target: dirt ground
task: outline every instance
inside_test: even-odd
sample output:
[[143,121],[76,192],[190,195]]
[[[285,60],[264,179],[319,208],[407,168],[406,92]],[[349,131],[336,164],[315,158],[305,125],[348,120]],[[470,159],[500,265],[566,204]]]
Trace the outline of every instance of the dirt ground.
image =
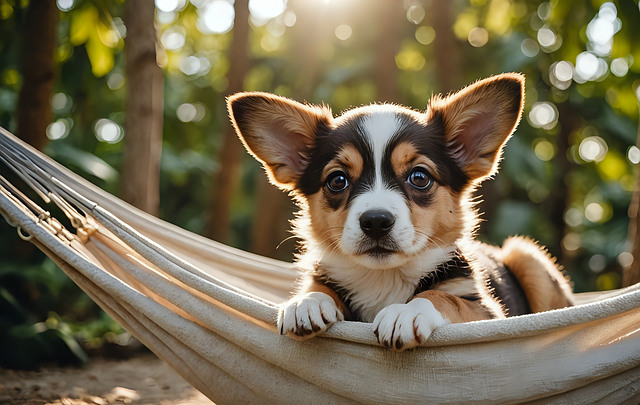
[[47,404],[80,405],[132,404],[187,405],[209,405],[214,404],[190,385],[171,368],[152,354],[145,354],[128,360],[94,360],[85,368],[45,368],[37,372],[6,370],[0,369],[0,404],[15,405],[43,405]]

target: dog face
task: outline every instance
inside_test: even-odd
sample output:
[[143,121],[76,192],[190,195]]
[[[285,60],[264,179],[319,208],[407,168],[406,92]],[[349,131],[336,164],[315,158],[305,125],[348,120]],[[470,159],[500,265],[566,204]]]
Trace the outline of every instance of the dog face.
[[448,248],[468,230],[468,194],[481,181],[496,172],[502,149],[520,119],[523,102],[523,76],[515,74],[505,74],[478,82],[447,98],[435,97],[424,114],[395,105],[374,105],[353,109],[335,119],[327,108],[300,104],[281,97],[260,93],[241,93],[228,98],[230,115],[237,132],[247,148],[265,167],[272,183],[293,193],[301,204],[309,225],[302,236],[315,248],[339,254],[371,269],[384,269],[398,267],[428,251]]

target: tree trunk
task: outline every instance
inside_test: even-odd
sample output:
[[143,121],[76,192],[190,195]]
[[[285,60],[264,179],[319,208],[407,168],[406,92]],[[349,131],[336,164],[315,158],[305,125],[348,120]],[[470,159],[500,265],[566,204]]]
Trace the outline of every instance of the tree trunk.
[[384,0],[377,5],[377,13],[374,17],[374,21],[379,22],[378,33],[378,46],[376,47],[374,72],[376,84],[376,101],[392,102],[396,103],[400,102],[400,94],[398,88],[398,69],[395,61],[395,57],[399,49],[401,29],[403,23],[407,25],[404,8],[402,3],[395,0]]
[[453,28],[454,20],[451,8],[454,3],[449,1],[433,1],[431,7],[431,17],[430,22],[434,29],[436,34],[434,42],[436,60],[435,65],[436,75],[439,92],[447,93],[452,90],[457,89],[460,85],[461,60],[459,50],[459,44],[453,33]]
[[127,35],[125,43],[126,72],[127,80],[127,100],[125,126],[125,150],[121,178],[121,193],[123,199],[136,207],[154,215],[158,215],[159,203],[159,181],[163,120],[163,92],[164,80],[163,73],[156,60],[157,33],[155,27],[155,3],[148,0],[128,0],[126,8],[127,16]]
[[32,0],[25,17],[24,34],[24,41],[22,45],[22,76],[23,82],[18,98],[15,129],[17,136],[36,148],[40,150],[47,144],[46,128],[51,123],[51,98],[55,76],[55,61],[54,57],[56,42],[56,28],[60,13],[54,0]]
[[[636,167],[636,182],[634,191],[628,213],[630,218],[628,234],[628,240],[632,245],[631,253],[633,257],[633,262],[628,268],[624,269],[622,285],[624,287],[632,285],[640,282],[640,228],[639,224],[640,218],[640,174]],[[640,123],[639,121],[637,141],[637,146],[640,147]]]
[[[230,218],[231,214],[230,203],[239,182],[243,149],[242,145],[230,123],[226,120],[223,146],[219,156],[220,169],[214,179],[211,189],[211,202],[207,224],[204,231],[205,235],[210,238],[224,243],[228,241],[230,229]],[[229,72],[228,76],[229,84],[225,94],[229,95],[243,90],[243,81],[248,68],[249,59],[248,55],[249,15],[248,0],[235,0],[235,19],[233,31],[233,37],[229,53]]]

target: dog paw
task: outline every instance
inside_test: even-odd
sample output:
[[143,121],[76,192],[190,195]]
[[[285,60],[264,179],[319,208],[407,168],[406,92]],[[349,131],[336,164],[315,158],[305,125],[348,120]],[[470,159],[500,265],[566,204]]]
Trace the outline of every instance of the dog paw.
[[416,298],[406,304],[393,304],[385,308],[378,313],[373,322],[377,339],[380,344],[389,349],[397,351],[403,351],[417,346],[427,340],[435,328],[451,323],[450,321],[444,318],[428,299],[420,298]]
[[290,337],[297,340],[304,340],[322,333],[335,322],[345,320],[342,312],[338,309],[334,301],[329,295],[319,292],[312,292],[294,297],[282,305],[279,310],[277,324],[279,333]]

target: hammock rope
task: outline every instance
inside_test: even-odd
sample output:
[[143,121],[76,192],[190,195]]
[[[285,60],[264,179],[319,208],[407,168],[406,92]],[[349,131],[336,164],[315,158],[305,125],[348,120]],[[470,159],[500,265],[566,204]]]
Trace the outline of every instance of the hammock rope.
[[324,336],[301,343],[275,333],[276,303],[284,301],[296,275],[292,265],[246,253],[202,238],[140,212],[94,186],[0,129],[0,158],[45,201],[57,204],[77,230],[75,235],[67,230],[61,223],[0,176],[0,214],[27,239],[43,251],[106,312],[175,369],[194,386],[217,403],[389,403],[479,403],[541,401],[545,403],[587,402],[618,403],[640,399],[640,284],[613,292],[578,295],[581,306],[505,319],[448,325],[437,329],[423,347],[398,354],[379,347],[371,323],[337,322]]

